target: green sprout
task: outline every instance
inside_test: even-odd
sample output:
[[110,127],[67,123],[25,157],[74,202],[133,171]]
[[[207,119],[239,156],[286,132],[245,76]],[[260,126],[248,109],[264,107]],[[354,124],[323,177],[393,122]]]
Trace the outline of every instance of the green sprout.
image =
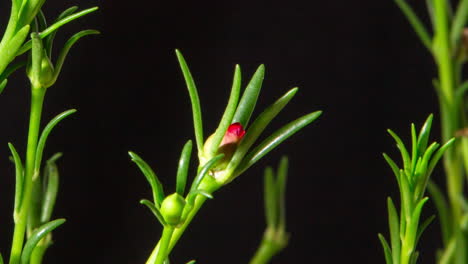
[[450,139],[448,142],[441,146],[435,142],[429,145],[428,143],[433,117],[430,115],[417,135],[414,124],[411,125],[411,133],[412,145],[411,152],[409,152],[401,139],[392,130],[388,130],[389,134],[393,137],[401,154],[403,162],[403,168],[399,168],[395,162],[384,152],[383,156],[391,168],[396,178],[400,192],[400,212],[399,215],[393,201],[390,197],[387,199],[389,227],[390,231],[390,245],[380,233],[379,238],[383,247],[387,264],[415,264],[419,254],[416,250],[419,239],[424,230],[433,220],[434,216],[428,218],[420,224],[420,218],[423,207],[429,198],[424,195],[429,182],[430,177],[436,165],[444,153],[454,142],[454,138]]

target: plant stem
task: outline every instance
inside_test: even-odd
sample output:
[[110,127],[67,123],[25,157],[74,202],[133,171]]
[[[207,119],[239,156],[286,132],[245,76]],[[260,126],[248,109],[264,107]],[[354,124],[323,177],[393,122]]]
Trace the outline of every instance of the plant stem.
[[34,165],[41,118],[44,97],[46,89],[32,87],[32,93],[29,128],[26,158],[26,163],[24,181],[23,196],[21,200],[21,204],[18,215],[18,220],[15,224],[10,259],[10,264],[19,264],[24,240],[29,210],[30,209],[33,183],[33,179],[38,171],[34,171]]
[[174,227],[167,226],[165,227],[164,227],[162,235],[160,241],[158,249],[158,253],[156,257],[155,264],[163,264],[168,255],[168,249],[171,239],[172,235],[174,231]]
[[250,261],[249,264],[265,264],[269,263],[273,256],[277,255],[285,246],[285,243],[281,241],[277,241],[271,236],[274,236],[274,230],[269,228],[265,231],[263,238],[259,247]]
[[[164,255],[169,256],[172,250],[184,232],[207,199],[204,195],[197,195],[193,205],[186,217],[184,223],[180,227],[176,227],[173,232],[171,238],[169,245]],[[200,184],[199,189],[204,191],[208,193],[213,193],[217,190],[222,187],[214,178],[210,176],[206,176]],[[162,242],[163,237],[162,237],[158,243],[155,247],[147,261],[146,264],[153,264],[160,253],[159,247]],[[164,237],[164,230],[163,235]]]

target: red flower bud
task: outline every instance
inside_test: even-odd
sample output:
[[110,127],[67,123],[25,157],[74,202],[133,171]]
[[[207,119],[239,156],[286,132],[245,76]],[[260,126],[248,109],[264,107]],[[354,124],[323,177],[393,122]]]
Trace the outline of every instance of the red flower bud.
[[230,125],[227,130],[220,145],[220,147],[221,147],[228,144],[238,144],[241,139],[242,139],[246,132],[241,124],[237,122]]

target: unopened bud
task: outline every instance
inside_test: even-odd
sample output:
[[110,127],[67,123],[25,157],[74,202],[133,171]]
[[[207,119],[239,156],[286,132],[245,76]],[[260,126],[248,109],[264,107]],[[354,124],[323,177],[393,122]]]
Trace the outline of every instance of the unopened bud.
[[161,205],[160,211],[164,218],[165,222],[169,225],[173,226],[177,226],[179,225],[181,221],[181,217],[185,206],[185,202],[184,198],[177,193],[175,193],[166,197],[163,201]]

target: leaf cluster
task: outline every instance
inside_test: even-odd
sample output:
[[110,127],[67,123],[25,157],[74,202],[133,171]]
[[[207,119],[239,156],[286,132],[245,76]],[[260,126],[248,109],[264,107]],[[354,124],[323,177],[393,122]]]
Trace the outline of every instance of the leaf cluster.
[[424,197],[431,173],[443,154],[453,143],[454,139],[450,140],[442,146],[435,142],[429,145],[428,142],[433,118],[430,114],[420,131],[417,135],[414,124],[411,125],[411,131],[412,147],[410,153],[398,135],[389,129],[388,131],[395,141],[400,152],[403,162],[403,168],[399,168],[396,164],[387,154],[383,154],[385,159],[391,168],[396,178],[400,193],[400,213],[398,214],[397,210],[390,196],[387,201],[390,233],[390,245],[380,233],[379,235],[384,251],[387,264],[415,264],[418,256],[417,250],[415,250],[421,234],[434,218],[433,216],[428,218],[420,224],[420,216],[423,208],[428,199]]

